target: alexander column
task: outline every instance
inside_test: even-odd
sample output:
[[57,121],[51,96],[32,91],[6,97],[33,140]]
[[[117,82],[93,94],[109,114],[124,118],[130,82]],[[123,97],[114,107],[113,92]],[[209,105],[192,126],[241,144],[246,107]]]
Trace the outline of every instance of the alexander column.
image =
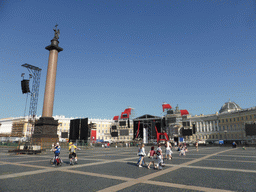
[[34,133],[32,136],[32,142],[35,144],[49,144],[57,142],[59,139],[57,134],[58,120],[54,120],[53,116],[52,118],[53,110],[54,99],[55,87],[56,75],[57,67],[58,53],[64,49],[58,46],[59,42],[58,40],[59,38],[60,32],[59,28],[57,31],[57,25],[55,25],[54,33],[54,37],[51,41],[51,44],[48,46],[44,48],[48,50],[49,50],[49,54],[48,65],[46,81],[44,99],[43,109],[42,116],[36,123]]

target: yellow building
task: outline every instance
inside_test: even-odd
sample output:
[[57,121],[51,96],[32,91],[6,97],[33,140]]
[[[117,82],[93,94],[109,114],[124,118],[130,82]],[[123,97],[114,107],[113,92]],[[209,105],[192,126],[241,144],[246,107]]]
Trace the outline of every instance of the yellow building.
[[249,108],[247,109],[243,109],[238,105],[234,102],[228,101],[230,102],[226,102],[216,114],[206,115],[194,116],[189,119],[192,128],[194,123],[196,130],[196,134],[186,139],[195,141],[197,140],[201,140],[209,142],[215,142],[213,141],[223,140],[229,143],[233,141],[240,142],[246,141],[248,143],[255,143],[256,141],[254,136],[246,136],[245,129],[245,123],[251,123],[256,122],[256,107]]

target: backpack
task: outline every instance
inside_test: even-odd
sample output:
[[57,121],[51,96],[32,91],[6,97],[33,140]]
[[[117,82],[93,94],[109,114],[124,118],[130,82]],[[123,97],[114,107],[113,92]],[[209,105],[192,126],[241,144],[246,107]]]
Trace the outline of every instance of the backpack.
[[73,147],[72,145],[70,151],[72,153],[74,153],[75,149],[74,145]]

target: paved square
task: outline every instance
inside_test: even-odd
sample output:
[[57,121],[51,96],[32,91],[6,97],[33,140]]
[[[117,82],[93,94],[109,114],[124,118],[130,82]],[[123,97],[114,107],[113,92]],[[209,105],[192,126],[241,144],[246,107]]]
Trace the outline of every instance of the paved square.
[[[138,160],[137,151],[137,147],[125,148],[118,147],[108,149],[102,148],[84,149],[77,152],[78,156],[78,164],[71,166],[69,164],[68,153],[67,149],[62,149],[61,153],[61,157],[64,162],[62,166],[58,167],[50,165],[50,160],[53,156],[52,152],[48,151],[38,155],[17,155],[9,153],[7,148],[0,148],[0,191],[103,191],[148,191],[208,191],[249,191],[256,192],[256,148],[250,148],[244,149],[240,148],[233,149],[226,147],[200,147],[198,153],[194,147],[189,147],[189,152],[184,156],[179,156],[179,152],[173,150],[173,160],[165,160],[166,165],[162,170],[148,169],[145,167],[139,168],[136,164]],[[151,160],[145,157],[146,164]],[[151,147],[146,147],[147,153]]]

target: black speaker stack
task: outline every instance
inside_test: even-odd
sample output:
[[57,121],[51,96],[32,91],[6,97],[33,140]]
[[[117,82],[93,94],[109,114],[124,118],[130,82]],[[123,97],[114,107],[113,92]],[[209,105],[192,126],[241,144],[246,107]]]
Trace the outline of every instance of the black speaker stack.
[[90,132],[88,128],[88,118],[83,118],[85,119],[75,119],[70,121],[70,129],[69,140],[72,141],[80,140],[87,141],[90,136]]
[[22,91],[23,94],[28,93],[30,92],[29,83],[30,80],[25,80],[25,79],[21,81],[21,85]]

